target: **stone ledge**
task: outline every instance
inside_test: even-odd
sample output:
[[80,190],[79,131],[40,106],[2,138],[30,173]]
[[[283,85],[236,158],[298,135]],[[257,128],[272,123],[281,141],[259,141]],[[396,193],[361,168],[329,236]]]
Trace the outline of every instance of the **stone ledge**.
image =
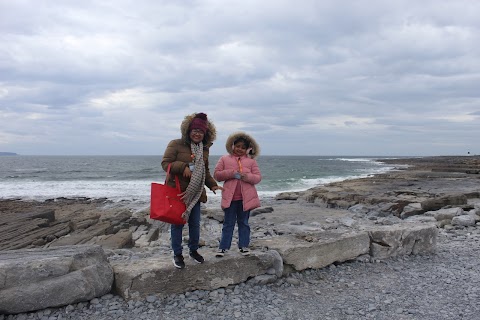
[[153,295],[162,296],[196,290],[212,290],[243,282],[253,277],[274,271],[280,276],[282,272],[281,268],[282,264],[280,256],[274,251],[263,252],[257,251],[248,256],[242,256],[238,253],[230,252],[223,258],[216,258],[213,252],[202,252],[206,260],[204,264],[198,264],[189,257],[185,257],[186,268],[180,270],[174,267],[170,259],[160,258],[150,258],[123,262],[112,262],[113,269],[115,274],[115,292],[125,299],[135,299]]
[[317,231],[302,235],[289,235],[251,241],[253,250],[250,256],[242,256],[234,249],[222,258],[215,257],[213,248],[200,250],[207,262],[198,265],[189,256],[185,256],[186,268],[181,270],[174,268],[170,255],[130,260],[113,260],[109,264],[101,247],[83,245],[54,247],[43,249],[25,249],[0,252],[0,313],[18,313],[65,305],[88,300],[110,292],[113,284],[113,291],[126,300],[144,298],[151,295],[160,297],[197,290],[213,290],[244,282],[252,278],[259,283],[265,283],[292,272],[308,269],[320,269],[337,262],[343,262],[367,255],[376,259],[384,259],[394,256],[434,252],[438,232],[434,223],[403,223],[392,225],[368,225],[360,226],[360,230],[348,232],[334,231]]
[[285,269],[284,273],[303,270],[310,268],[317,269],[325,267],[335,262],[341,262],[353,259],[361,255],[369,253],[370,245],[370,240],[367,232],[345,234],[339,233],[329,233],[329,237],[323,238],[309,237],[308,241],[291,236],[289,237],[280,237],[269,239],[255,241],[252,245],[260,248],[265,247],[278,251],[283,260]]

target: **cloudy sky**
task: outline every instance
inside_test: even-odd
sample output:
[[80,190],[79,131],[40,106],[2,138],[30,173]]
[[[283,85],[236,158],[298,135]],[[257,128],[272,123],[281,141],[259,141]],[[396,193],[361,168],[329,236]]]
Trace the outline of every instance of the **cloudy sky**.
[[217,126],[218,136],[211,150],[211,154],[223,154],[226,137],[233,131],[243,130],[254,136],[262,147],[262,153],[272,155],[454,155],[480,154],[480,1],[464,0],[364,0],[350,1],[338,0],[286,1],[276,0],[142,1],[114,0],[108,1],[0,0],[0,150],[32,155],[162,155],[167,142],[180,136],[179,126],[185,115],[204,111]]

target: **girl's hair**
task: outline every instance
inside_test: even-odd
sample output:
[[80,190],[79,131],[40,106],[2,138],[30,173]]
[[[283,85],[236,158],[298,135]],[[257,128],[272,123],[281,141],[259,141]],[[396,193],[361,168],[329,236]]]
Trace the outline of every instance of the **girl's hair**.
[[233,143],[234,145],[239,142],[243,142],[246,148],[248,149],[250,146],[249,140],[248,142],[245,138],[242,137],[237,138],[236,141],[235,139]]

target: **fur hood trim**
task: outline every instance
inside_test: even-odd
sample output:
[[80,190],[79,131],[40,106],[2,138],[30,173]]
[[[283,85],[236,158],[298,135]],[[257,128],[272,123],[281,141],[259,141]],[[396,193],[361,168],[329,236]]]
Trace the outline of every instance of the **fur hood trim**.
[[[182,140],[187,144],[190,145],[191,139],[190,141],[189,134],[189,127],[191,123],[195,117],[197,113],[193,113],[193,114],[185,116],[185,117],[181,124],[180,128],[182,136]],[[204,146],[210,147],[213,143],[213,142],[216,138],[216,128],[214,124],[209,120],[207,120],[208,131],[205,135],[203,140]]]
[[232,145],[235,143],[233,142],[239,138],[242,138],[248,141],[252,149],[248,155],[249,157],[253,159],[259,156],[260,154],[260,148],[258,144],[255,139],[251,136],[244,132],[235,132],[230,135],[227,139],[226,144],[226,149],[229,154],[233,154]]

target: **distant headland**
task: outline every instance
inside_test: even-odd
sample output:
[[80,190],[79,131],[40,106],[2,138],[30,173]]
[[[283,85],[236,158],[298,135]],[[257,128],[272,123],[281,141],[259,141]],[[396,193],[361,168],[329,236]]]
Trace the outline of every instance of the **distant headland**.
[[14,156],[18,155],[17,153],[9,152],[0,152],[0,156]]

